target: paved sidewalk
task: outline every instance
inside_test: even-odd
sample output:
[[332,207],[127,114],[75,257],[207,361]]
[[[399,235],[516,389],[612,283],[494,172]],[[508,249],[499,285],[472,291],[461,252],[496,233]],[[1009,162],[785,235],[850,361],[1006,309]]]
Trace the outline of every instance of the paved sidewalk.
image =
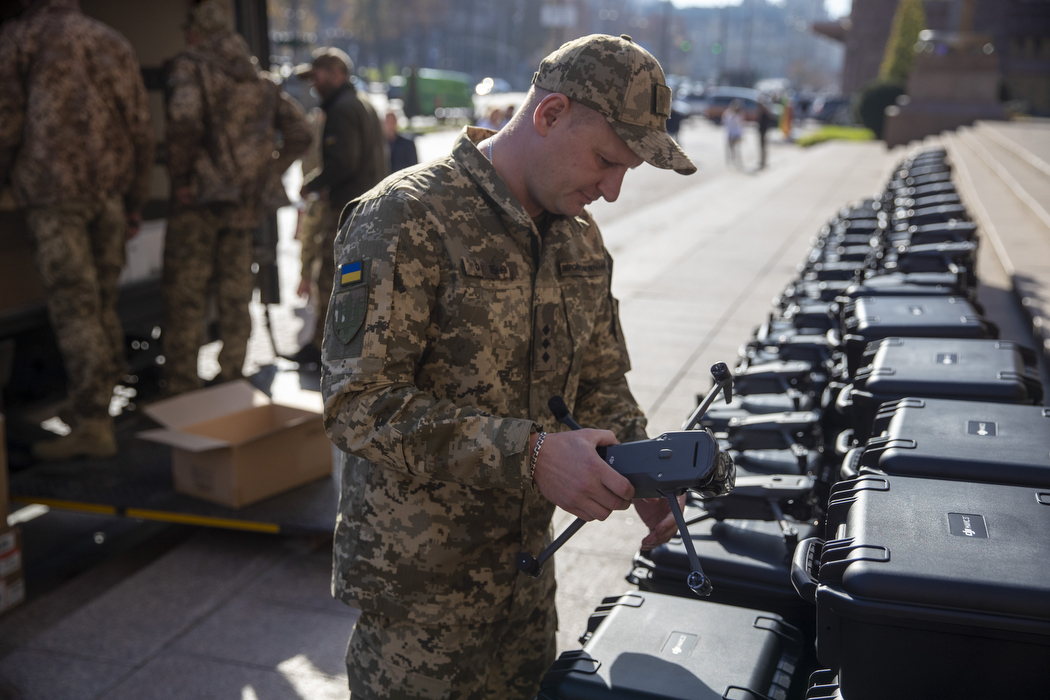
[[[353,612],[329,598],[330,542],[216,531],[203,531],[41,631],[0,660],[0,697],[30,700],[192,698],[234,700],[346,698],[343,648],[354,621]],[[840,205],[878,190],[899,153],[887,153],[880,144],[830,144],[799,152],[792,148],[774,152],[773,167],[760,175],[723,170],[719,131],[706,128],[686,133],[707,176],[664,189],[655,175],[632,172],[627,181],[649,195],[593,209],[616,261],[614,282],[634,367],[628,381],[651,418],[651,435],[678,428],[710,381],[706,369],[717,360],[733,361],[738,347],[768,311],[771,298],[791,279],[819,227]],[[587,526],[558,554],[560,650],[574,648],[587,617],[602,597],[627,590],[623,578],[645,529],[630,511]],[[46,611],[76,597],[76,580],[0,620],[0,635],[21,633]],[[281,351],[295,350],[294,327],[280,326]],[[559,531],[570,519],[562,513],[555,524]],[[268,344],[257,332],[252,343]],[[281,287],[295,289],[288,278]],[[613,214],[623,204],[629,211]]]

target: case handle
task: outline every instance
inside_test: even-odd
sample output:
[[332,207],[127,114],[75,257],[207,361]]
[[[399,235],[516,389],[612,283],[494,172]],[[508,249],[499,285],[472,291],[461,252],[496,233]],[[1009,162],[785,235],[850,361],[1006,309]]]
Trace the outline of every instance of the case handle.
[[730,692],[734,690],[742,691],[748,694],[752,698],[756,698],[759,700],[775,700],[769,696],[758,692],[746,687],[734,685],[728,685],[721,697],[724,700],[732,700],[729,696]]
[[[753,623],[752,628],[773,633],[790,643],[801,648],[803,641],[803,636],[801,630],[783,620],[763,615],[757,617]],[[769,623],[769,625],[759,624],[764,621]]]
[[822,539],[814,537],[802,540],[796,547],[793,555],[790,574],[792,585],[802,599],[814,605],[818,581],[812,572],[817,558],[817,547],[822,548],[824,543]]
[[[563,652],[547,672],[540,687],[549,687],[554,685],[555,678],[572,673],[581,673],[587,675],[592,675],[597,673],[601,666],[601,661],[590,656],[586,651],[581,649]],[[592,663],[594,668],[577,667],[577,664],[587,664]]]
[[819,568],[820,580],[827,580],[833,578],[840,578],[845,569],[855,562],[866,561],[882,563],[890,561],[890,552],[888,548],[877,545],[866,545],[862,544],[845,547],[835,548],[825,548]]

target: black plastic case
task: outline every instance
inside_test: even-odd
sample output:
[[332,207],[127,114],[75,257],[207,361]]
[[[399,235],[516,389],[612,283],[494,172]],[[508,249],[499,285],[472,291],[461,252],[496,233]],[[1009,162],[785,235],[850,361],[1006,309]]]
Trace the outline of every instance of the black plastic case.
[[873,433],[878,436],[869,440],[860,459],[861,468],[897,475],[1033,486],[1050,489],[1050,408],[978,402],[908,398],[882,406],[876,418]]
[[951,273],[908,273],[894,272],[871,276],[859,283],[852,283],[839,292],[839,296],[855,299],[860,297],[917,296],[959,296],[967,293],[968,275]]
[[814,378],[816,368],[810,363],[802,361],[778,361],[753,364],[735,369],[733,389],[735,395],[786,393],[794,390],[805,393],[821,391],[827,377],[818,377],[819,381]]
[[937,398],[1034,405],[1042,400],[1043,392],[1035,353],[1011,341],[922,338],[887,338],[869,345],[859,362],[863,366],[855,372],[852,387],[839,393],[836,407],[839,412],[850,416],[857,439],[862,441],[872,434],[872,423],[881,404],[908,397]]
[[891,476],[866,476],[837,484],[831,491],[827,516],[827,541],[803,540],[795,551],[791,578],[804,599],[814,600],[817,607],[817,655],[820,663],[838,673],[842,695],[850,700],[900,700],[1016,698],[1046,698],[1050,687],[1050,585],[1046,562],[1050,559],[1050,492],[1046,489]]
[[791,449],[795,444],[810,449],[817,449],[822,445],[821,414],[816,411],[798,411],[740,417],[733,417],[728,422],[725,435],[729,448],[739,450]]
[[[801,600],[792,586],[790,572],[791,559],[796,542],[785,538],[779,522],[755,520],[726,520],[720,522],[712,519],[689,525],[690,534],[704,573],[712,578],[714,589],[709,601],[776,612],[798,627],[812,626],[815,612],[812,604]],[[676,536],[671,542],[635,556],[634,569],[627,579],[644,590],[695,599],[696,595],[684,583],[691,569],[682,539]],[[816,526],[804,523],[793,524],[799,540],[819,534]],[[687,507],[686,518],[695,517],[697,509]]]
[[544,700],[609,700],[625,698],[652,700],[752,700],[759,698],[786,700],[797,673],[801,650],[800,633],[773,613],[645,592],[606,598],[592,616],[583,650],[564,652],[544,677],[538,698]]
[[794,449],[780,449],[731,451],[738,476],[785,474],[819,474],[823,465],[823,454],[821,450],[813,450],[799,447]]
[[998,338],[998,327],[983,317],[965,298],[932,296],[904,297],[861,297],[843,305],[842,338],[850,368],[859,367],[860,356],[869,342],[888,337],[967,338]]
[[975,223],[966,221],[952,221],[948,222],[921,225],[909,228],[907,235],[912,244],[918,244],[937,243],[947,241],[970,241],[975,239],[977,234],[977,227]]
[[808,411],[817,408],[815,398],[810,394],[793,391],[781,394],[754,394],[734,395],[731,403],[727,404],[723,401],[715,401],[709,410],[700,420],[700,426],[710,428],[716,432],[725,432],[732,418],[745,418],[750,416],[793,411]]

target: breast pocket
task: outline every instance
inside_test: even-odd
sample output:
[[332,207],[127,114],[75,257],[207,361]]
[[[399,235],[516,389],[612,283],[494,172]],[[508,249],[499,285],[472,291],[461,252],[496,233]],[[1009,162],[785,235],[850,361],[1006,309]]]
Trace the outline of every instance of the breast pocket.
[[456,360],[467,363],[476,362],[482,357],[486,366],[501,367],[524,359],[527,351],[529,324],[528,316],[530,288],[517,282],[470,279],[464,286],[461,300],[456,311],[457,318],[448,326],[461,355]]

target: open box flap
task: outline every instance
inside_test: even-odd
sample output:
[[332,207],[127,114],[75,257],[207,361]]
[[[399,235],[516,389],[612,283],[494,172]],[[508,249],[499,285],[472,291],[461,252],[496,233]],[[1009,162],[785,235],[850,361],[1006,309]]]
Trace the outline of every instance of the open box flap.
[[235,412],[271,403],[268,397],[245,380],[241,379],[192,392],[154,403],[144,408],[147,415],[165,427],[176,430]]
[[223,447],[229,447],[231,443],[219,439],[193,434],[164,429],[155,429],[136,433],[139,438],[194,452],[200,452]]

